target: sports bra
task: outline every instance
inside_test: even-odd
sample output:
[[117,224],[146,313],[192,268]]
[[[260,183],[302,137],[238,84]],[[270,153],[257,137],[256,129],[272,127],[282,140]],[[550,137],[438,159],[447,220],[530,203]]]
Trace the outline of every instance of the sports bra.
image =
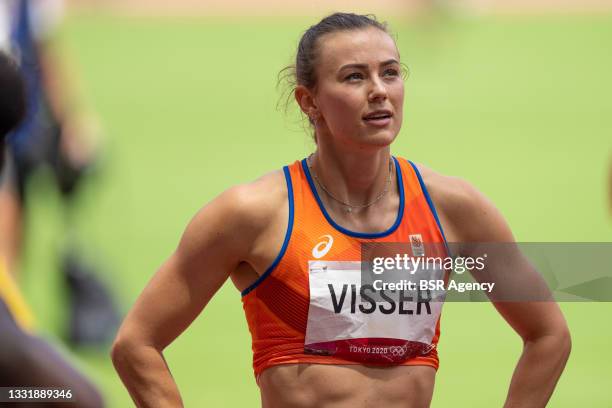
[[400,200],[397,216],[392,226],[386,231],[375,233],[354,232],[336,224],[326,210],[318,194],[305,158],[283,168],[288,193],[289,217],[284,241],[279,253],[267,270],[252,284],[242,292],[243,307],[252,338],[253,366],[256,379],[263,370],[274,365],[305,363],[310,364],[425,365],[438,369],[439,361],[436,347],[440,336],[440,319],[442,302],[429,302],[424,298],[410,297],[400,290],[390,290],[382,293],[364,285],[361,267],[364,245],[390,245],[403,244],[416,255],[431,244],[438,249],[436,256],[448,256],[448,249],[442,228],[434,206],[417,167],[411,161],[393,157]]

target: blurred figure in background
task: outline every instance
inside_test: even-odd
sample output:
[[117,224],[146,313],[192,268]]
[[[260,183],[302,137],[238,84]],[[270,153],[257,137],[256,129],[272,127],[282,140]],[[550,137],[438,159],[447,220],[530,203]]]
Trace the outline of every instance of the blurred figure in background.
[[18,266],[23,238],[23,226],[26,218],[27,184],[37,169],[44,165],[51,169],[60,191],[66,215],[66,231],[59,244],[65,246],[62,268],[69,289],[71,304],[70,328],[68,338],[74,344],[100,344],[110,339],[117,325],[118,317],[106,289],[94,276],[90,267],[83,263],[77,253],[71,220],[79,187],[92,165],[96,152],[92,138],[95,122],[84,113],[71,77],[59,56],[58,47],[54,38],[54,31],[60,20],[63,9],[63,0],[3,0],[0,4],[0,48],[5,50],[15,58],[25,82],[26,102],[25,119],[8,136],[8,154],[14,166],[0,187],[0,254],[4,255],[9,271],[15,276]]
[[[31,334],[32,324],[31,316],[17,288],[7,270],[4,258],[0,252],[0,386],[23,387],[27,386],[44,387],[57,387],[66,390],[70,389],[76,400],[60,405],[65,406],[88,408],[104,407],[103,399],[93,384],[81,374],[55,349],[41,338]],[[0,166],[4,160],[5,137],[18,123],[24,116],[26,103],[25,88],[17,67],[13,60],[0,51]],[[6,162],[5,172],[0,173],[0,182],[4,178],[13,176],[14,162]]]

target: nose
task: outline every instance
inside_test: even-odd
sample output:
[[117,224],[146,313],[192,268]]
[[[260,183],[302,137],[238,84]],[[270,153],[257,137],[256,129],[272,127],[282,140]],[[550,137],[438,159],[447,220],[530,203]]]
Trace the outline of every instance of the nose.
[[382,79],[377,76],[372,78],[371,87],[369,90],[368,99],[369,102],[376,102],[383,101],[387,99],[387,90],[384,83],[383,83]]

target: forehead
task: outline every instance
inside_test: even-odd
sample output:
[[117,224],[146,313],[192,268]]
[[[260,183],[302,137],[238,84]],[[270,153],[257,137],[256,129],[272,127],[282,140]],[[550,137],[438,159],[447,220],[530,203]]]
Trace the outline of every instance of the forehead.
[[394,40],[386,33],[373,27],[367,29],[344,31],[328,34],[320,38],[318,46],[319,56],[317,64],[322,71],[333,71],[338,69],[345,64],[352,64],[356,63],[365,64],[376,64],[393,59],[399,60],[399,54]]

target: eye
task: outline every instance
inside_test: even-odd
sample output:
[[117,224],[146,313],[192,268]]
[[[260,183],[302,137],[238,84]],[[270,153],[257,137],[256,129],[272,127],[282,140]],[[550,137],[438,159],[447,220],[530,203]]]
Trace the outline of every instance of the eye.
[[345,81],[355,81],[364,79],[364,75],[362,73],[358,72],[355,72],[350,74],[345,77]]
[[389,68],[391,69],[386,69],[383,74],[383,76],[388,77],[398,77],[400,74],[398,70],[394,68]]

